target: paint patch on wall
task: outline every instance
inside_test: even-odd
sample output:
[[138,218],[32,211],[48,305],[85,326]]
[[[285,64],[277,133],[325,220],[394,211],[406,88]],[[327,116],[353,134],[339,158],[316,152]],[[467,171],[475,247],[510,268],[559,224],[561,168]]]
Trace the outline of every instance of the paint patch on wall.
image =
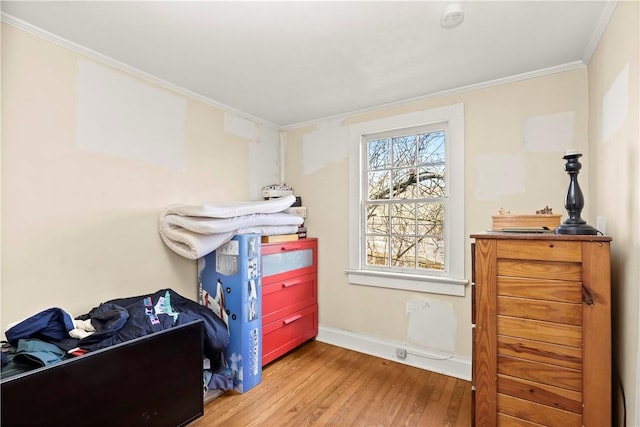
[[503,197],[515,194],[520,194],[526,192],[525,183],[525,163],[522,155],[494,153],[478,154],[476,165],[476,198],[479,200],[498,200]]
[[603,142],[609,139],[615,132],[619,130],[628,118],[628,109],[629,101],[628,97],[629,91],[629,66],[627,63],[618,75],[605,95],[603,99],[602,112],[602,133],[601,137]]
[[406,305],[409,319],[408,328],[408,341],[423,347],[450,353],[455,353],[455,341],[457,333],[457,319],[452,305],[447,302],[430,299],[422,299],[414,296]]
[[249,144],[249,167],[251,172],[249,178],[249,196],[251,200],[257,200],[262,199],[262,187],[272,184],[279,183],[280,177],[280,139],[278,131],[271,128],[263,127],[261,137],[258,142]]
[[568,149],[575,146],[574,142],[575,126],[575,113],[572,111],[550,115],[531,117],[526,119],[523,127],[524,149],[527,152],[549,153],[560,152],[564,152]]
[[341,120],[328,120],[321,122],[313,132],[303,135],[303,170],[305,175],[309,175],[319,171],[332,163],[337,163],[344,160],[348,157],[348,150],[349,132],[348,127],[343,126]]
[[148,162],[172,169],[183,169],[185,165],[186,150],[185,146],[186,100],[129,76],[88,60],[79,60],[78,92],[76,142],[78,146],[93,152]]
[[260,126],[256,123],[250,120],[238,116],[229,112],[225,112],[224,117],[224,132],[247,139],[253,142],[260,142]]

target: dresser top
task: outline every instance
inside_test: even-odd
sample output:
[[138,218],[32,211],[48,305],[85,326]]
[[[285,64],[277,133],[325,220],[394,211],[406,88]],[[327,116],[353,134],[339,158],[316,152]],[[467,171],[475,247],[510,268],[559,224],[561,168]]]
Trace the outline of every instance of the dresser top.
[[478,239],[482,238],[487,239],[500,239],[523,240],[542,240],[583,241],[606,242],[611,242],[613,237],[601,235],[569,235],[550,233],[529,233],[513,232],[491,231],[485,231],[487,232],[475,233],[470,235],[471,238]]

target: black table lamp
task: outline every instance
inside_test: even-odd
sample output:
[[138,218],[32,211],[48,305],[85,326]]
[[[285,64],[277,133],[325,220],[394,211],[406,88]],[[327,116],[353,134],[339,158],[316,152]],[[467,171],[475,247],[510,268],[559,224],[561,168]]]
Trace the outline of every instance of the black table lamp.
[[565,156],[562,157],[567,161],[564,168],[570,177],[570,181],[565,201],[565,207],[568,213],[568,218],[558,227],[554,229],[555,234],[580,235],[595,235],[599,232],[595,228],[589,225],[582,219],[580,215],[584,206],[584,198],[577,180],[577,176],[582,166],[578,159],[583,155],[576,150],[568,150]]

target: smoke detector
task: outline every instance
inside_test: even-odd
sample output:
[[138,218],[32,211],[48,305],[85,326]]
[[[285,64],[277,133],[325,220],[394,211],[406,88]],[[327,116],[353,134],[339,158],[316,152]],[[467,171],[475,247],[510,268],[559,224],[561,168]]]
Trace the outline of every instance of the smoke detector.
[[446,6],[443,11],[440,22],[442,28],[449,29],[454,28],[460,25],[464,20],[464,11],[461,5],[456,3],[454,3]]

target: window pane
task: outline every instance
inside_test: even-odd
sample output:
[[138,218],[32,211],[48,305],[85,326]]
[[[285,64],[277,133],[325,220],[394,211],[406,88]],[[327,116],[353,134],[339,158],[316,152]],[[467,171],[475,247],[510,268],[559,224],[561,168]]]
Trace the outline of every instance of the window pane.
[[417,245],[418,268],[425,269],[444,270],[444,240],[440,237],[425,237],[420,239]]
[[439,164],[426,167],[422,167],[418,169],[418,177],[417,179],[419,183],[415,191],[417,198],[442,198],[446,197],[445,164]]
[[389,234],[389,228],[388,205],[376,205],[368,204],[367,207],[367,234]]
[[415,168],[404,168],[393,171],[393,192],[392,198],[414,198],[416,191],[416,175]]
[[395,204],[391,205],[392,223],[392,234],[410,235],[413,236],[416,234],[415,205],[414,203],[405,203],[403,204]]
[[368,173],[368,200],[372,200],[389,199],[390,171],[386,170],[387,171],[373,172]]
[[445,135],[444,131],[439,131],[419,135],[418,146],[418,164],[439,163],[445,161]]
[[389,244],[388,237],[384,236],[367,236],[366,240],[367,248],[367,265],[385,266],[389,267],[388,258],[388,246]]
[[417,136],[415,135],[397,137],[392,139],[393,147],[393,167],[413,166],[416,165],[416,148]]
[[429,235],[435,235],[439,237],[444,235],[444,203],[418,203],[416,209],[418,228],[417,234],[420,236]]
[[393,236],[392,241],[391,262],[394,267],[407,268],[416,269],[416,260],[415,256],[416,240],[414,236]]
[[368,146],[368,166],[369,170],[374,170],[378,169],[387,168],[391,166],[390,159],[390,139],[382,139],[369,141]]

